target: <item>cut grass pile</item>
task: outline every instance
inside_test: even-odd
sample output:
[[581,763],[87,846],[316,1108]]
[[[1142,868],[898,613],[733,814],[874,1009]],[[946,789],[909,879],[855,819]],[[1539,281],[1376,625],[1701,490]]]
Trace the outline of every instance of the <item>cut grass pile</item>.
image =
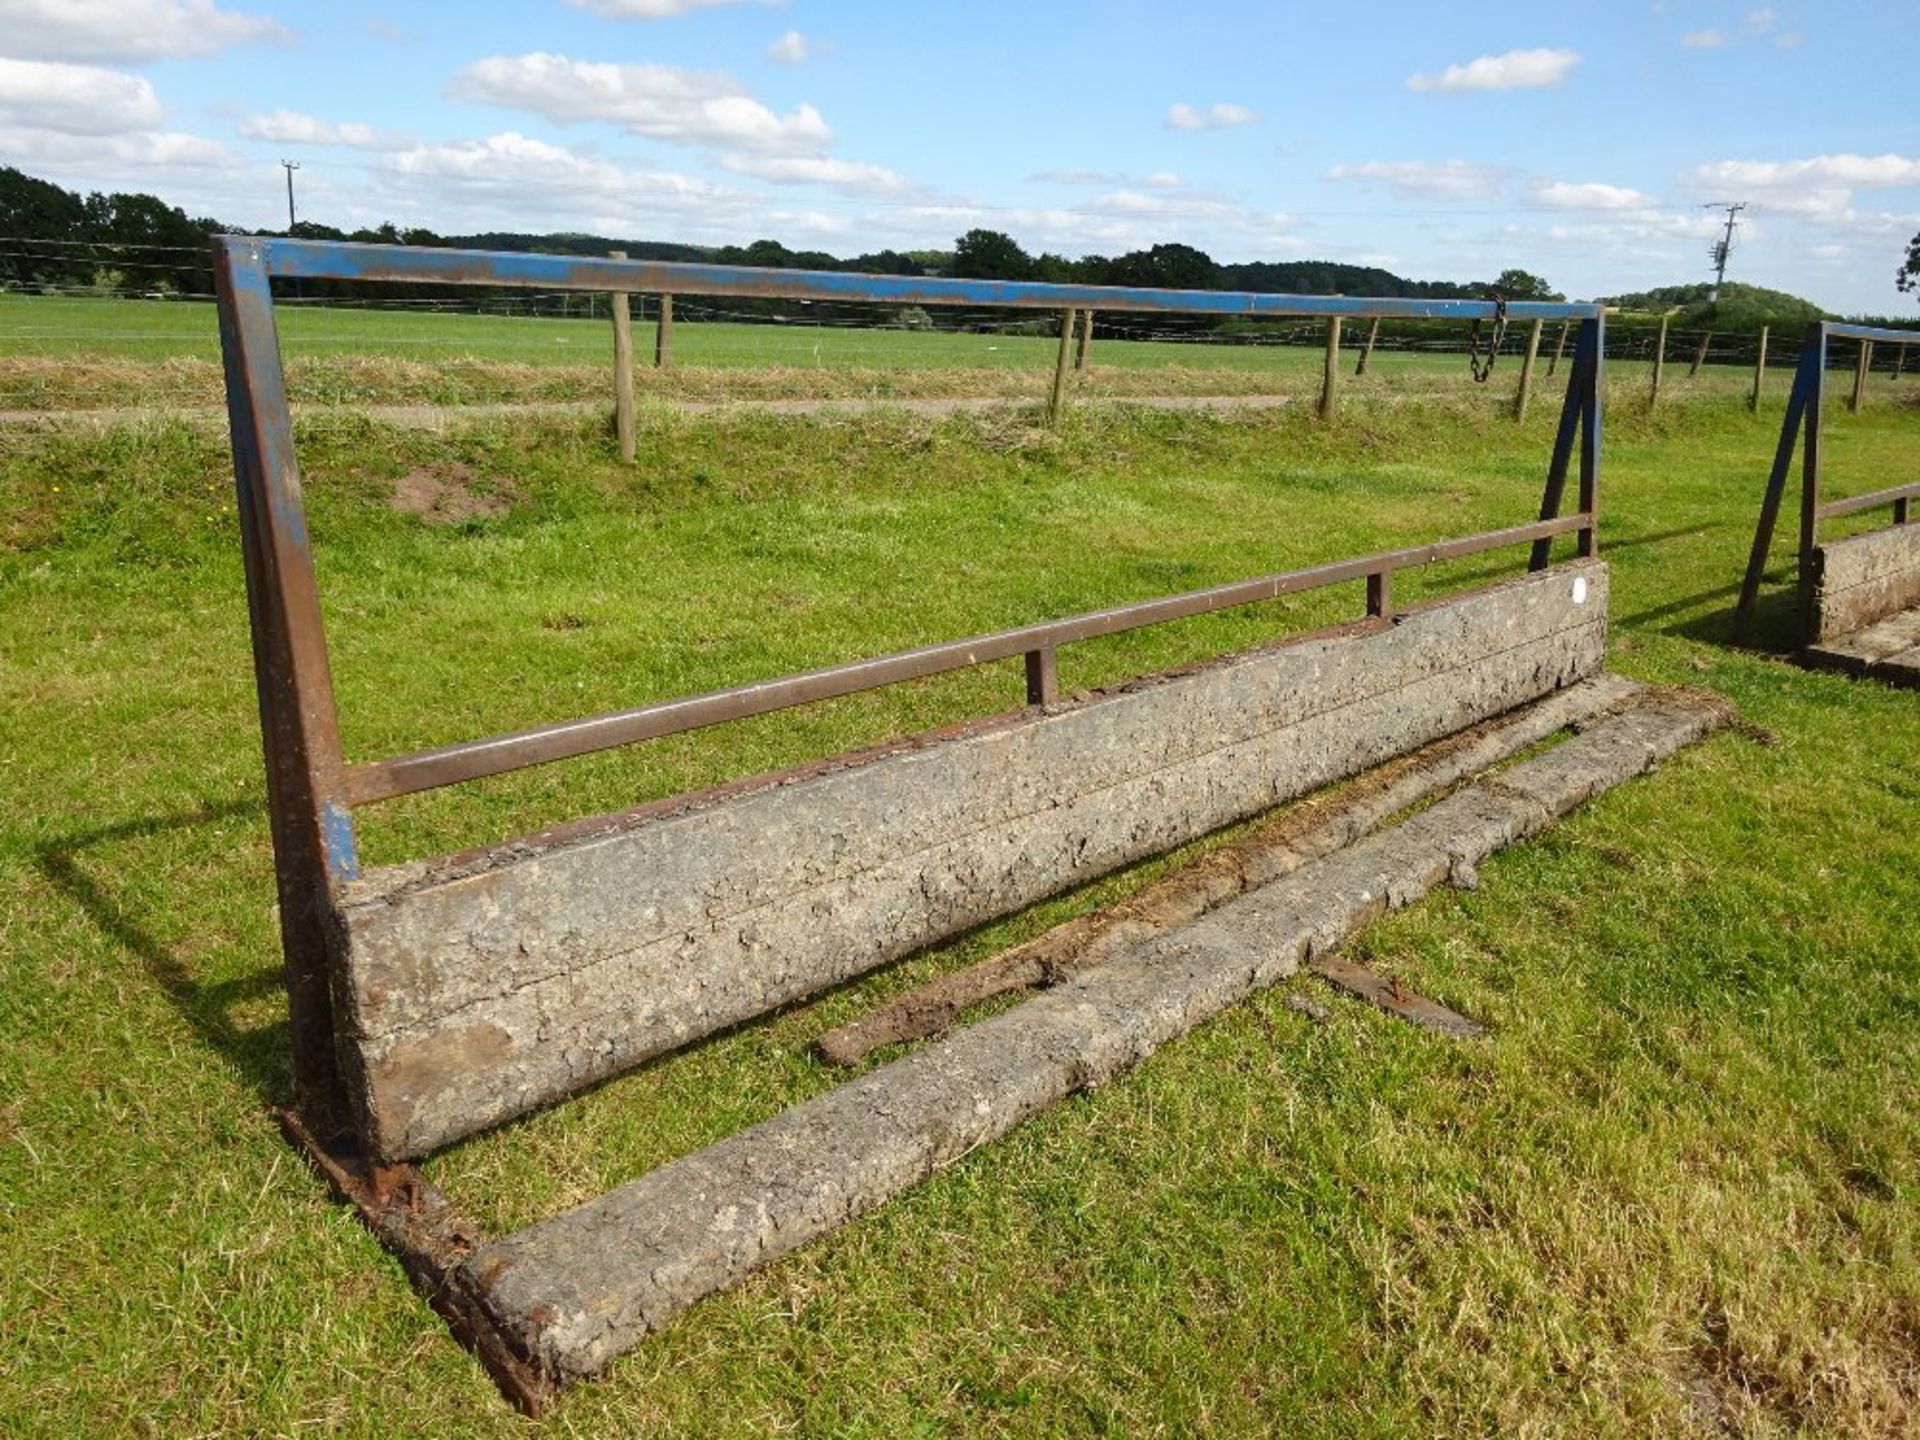
[[[1722,736],[1485,867],[1477,893],[1440,895],[1369,930],[1359,957],[1494,1027],[1465,1046],[1345,1004],[1321,1027],[1265,995],[674,1325],[535,1429],[588,1434],[1904,1434],[1920,1412],[1920,952],[1914,929],[1920,709],[1914,696],[1725,649],[1725,623],[1774,434],[1729,400],[1609,415],[1605,480],[1619,670],[1722,690],[1779,744]],[[9,1259],[0,1287],[0,1428],[10,1433],[527,1434],[373,1241],[283,1145],[269,1111],[288,1087],[257,736],[225,445],[199,427],[0,434],[0,948],[0,1198]],[[1026,415],[650,418],[639,468],[620,468],[597,421],[554,419],[402,433],[336,415],[302,423],[302,450],[349,755],[364,758],[1529,517],[1550,439],[1550,406],[1526,425],[1412,402],[1344,417],[1078,410],[1053,434]],[[547,1214],[834,1083],[807,1043],[875,999],[1138,886],[1164,860],[1093,886],[438,1156],[428,1169],[495,1231]],[[917,684],[364,811],[366,858],[382,862],[497,837],[1017,703],[1010,664]],[[1074,689],[1358,612],[1358,585],[1064,650],[1061,680]],[[1827,461],[1837,492],[1885,484],[1911,463],[1914,415],[1889,408],[1832,418]],[[1402,580],[1402,598],[1522,563],[1517,551]]]

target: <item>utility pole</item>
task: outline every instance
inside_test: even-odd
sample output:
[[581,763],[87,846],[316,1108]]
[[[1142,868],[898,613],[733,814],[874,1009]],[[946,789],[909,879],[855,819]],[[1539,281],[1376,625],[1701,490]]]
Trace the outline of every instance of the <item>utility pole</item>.
[[1711,303],[1718,301],[1734,239],[1739,214],[1747,207],[1747,201],[1735,202],[1709,202],[1700,208],[1725,211],[1725,227],[1723,237],[1712,244],[1709,251],[1716,279],[1708,297]]
[[294,185],[294,172],[300,168],[299,162],[282,159],[280,163],[286,172],[288,209],[288,228],[291,233],[296,223]]

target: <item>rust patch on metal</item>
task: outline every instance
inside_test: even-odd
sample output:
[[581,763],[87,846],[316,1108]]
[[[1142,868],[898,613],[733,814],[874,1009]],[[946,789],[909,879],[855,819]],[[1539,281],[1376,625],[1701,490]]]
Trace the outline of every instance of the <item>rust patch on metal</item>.
[[458,1213],[450,1201],[411,1165],[381,1166],[368,1163],[348,1136],[321,1141],[296,1111],[287,1110],[279,1116],[289,1141],[306,1155],[340,1199],[352,1204],[363,1222],[401,1264],[413,1286],[445,1320],[456,1339],[477,1357],[509,1402],[529,1416],[541,1415],[555,1398],[556,1387],[488,1316],[478,1300],[454,1281],[462,1264],[486,1242],[478,1226]]

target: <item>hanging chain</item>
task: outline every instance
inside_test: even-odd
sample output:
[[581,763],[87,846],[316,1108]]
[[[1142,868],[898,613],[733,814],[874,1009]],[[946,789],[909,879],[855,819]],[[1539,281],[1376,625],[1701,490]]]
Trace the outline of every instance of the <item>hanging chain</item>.
[[1495,305],[1490,341],[1483,355],[1480,348],[1482,321],[1475,319],[1469,338],[1469,363],[1472,376],[1476,383],[1485,384],[1493,372],[1495,361],[1507,329],[1507,297],[1497,290],[1489,289],[1485,297]]

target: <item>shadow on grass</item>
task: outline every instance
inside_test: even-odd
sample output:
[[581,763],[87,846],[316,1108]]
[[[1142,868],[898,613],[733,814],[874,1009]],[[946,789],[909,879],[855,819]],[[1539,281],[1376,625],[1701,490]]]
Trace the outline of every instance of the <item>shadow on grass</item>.
[[282,1102],[291,1092],[288,1024],[284,1018],[249,1028],[236,1021],[234,1012],[240,1005],[278,993],[285,982],[278,964],[232,979],[213,981],[198,978],[186,962],[143,925],[135,911],[85,870],[80,857],[99,846],[261,813],[258,800],[208,805],[184,813],[143,818],[82,832],[37,846],[33,856],[37,870],[84,911],[101,932],[138,958],[155,982],[204,1041],[230,1061],[268,1103]]

